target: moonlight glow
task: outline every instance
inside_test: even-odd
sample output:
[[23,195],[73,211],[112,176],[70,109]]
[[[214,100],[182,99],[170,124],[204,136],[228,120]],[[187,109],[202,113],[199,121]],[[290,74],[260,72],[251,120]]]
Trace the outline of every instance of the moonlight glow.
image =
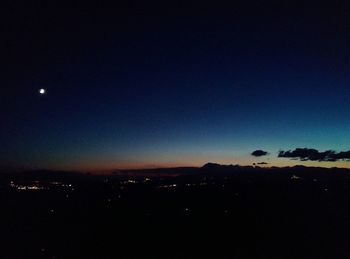
[[42,96],[43,95],[46,93],[46,90],[44,89],[40,89],[39,92]]

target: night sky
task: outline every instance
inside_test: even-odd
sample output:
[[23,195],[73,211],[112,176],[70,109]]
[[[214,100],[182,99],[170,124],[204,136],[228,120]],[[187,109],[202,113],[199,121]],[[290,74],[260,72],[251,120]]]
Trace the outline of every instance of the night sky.
[[[235,2],[229,6],[187,3],[151,4],[132,3],[112,8],[104,8],[99,6],[69,7],[41,5],[24,8],[13,4],[3,9],[1,14],[2,62],[0,103],[1,133],[0,168],[35,168],[89,170],[104,170],[116,168],[139,168],[181,166],[200,166],[207,162],[248,165],[267,161],[268,166],[303,165],[350,167],[350,162],[341,159],[334,161],[302,161],[278,156],[278,152],[300,148],[314,148],[320,151],[333,150],[337,152],[350,150],[350,5],[334,0],[328,4],[279,1],[254,3]],[[261,156],[250,155],[255,149],[269,152]],[[47,90],[45,95],[38,94],[41,87]]]

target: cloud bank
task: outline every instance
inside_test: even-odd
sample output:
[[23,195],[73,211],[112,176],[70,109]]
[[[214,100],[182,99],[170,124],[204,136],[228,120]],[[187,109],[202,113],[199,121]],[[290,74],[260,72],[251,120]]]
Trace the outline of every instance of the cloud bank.
[[309,161],[330,162],[335,162],[339,160],[350,160],[350,151],[337,152],[333,150],[329,150],[322,152],[319,151],[315,149],[309,148],[296,148],[295,150],[281,151],[279,151],[278,157],[283,158],[287,158],[294,159],[302,161]]

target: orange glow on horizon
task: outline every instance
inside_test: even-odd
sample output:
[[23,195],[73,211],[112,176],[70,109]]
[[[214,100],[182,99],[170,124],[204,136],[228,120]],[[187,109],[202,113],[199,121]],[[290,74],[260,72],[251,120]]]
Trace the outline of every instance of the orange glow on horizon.
[[[102,172],[107,173],[116,170],[150,169],[161,168],[188,167],[200,167],[209,162],[227,165],[234,164],[232,165],[251,166],[254,164],[261,167],[291,167],[296,165],[300,165],[312,167],[321,167],[330,168],[334,167],[350,169],[350,162],[345,161],[331,162],[304,161],[300,161],[277,158],[258,159],[246,156],[234,159],[209,159],[199,158],[188,161],[178,162],[161,161],[157,163],[150,163],[143,161],[104,163],[92,163],[88,165],[87,164],[79,163],[66,164],[61,166],[49,166],[48,169],[59,170],[70,170],[94,173],[100,173]],[[269,164],[263,165],[259,165],[258,162],[266,162]]]

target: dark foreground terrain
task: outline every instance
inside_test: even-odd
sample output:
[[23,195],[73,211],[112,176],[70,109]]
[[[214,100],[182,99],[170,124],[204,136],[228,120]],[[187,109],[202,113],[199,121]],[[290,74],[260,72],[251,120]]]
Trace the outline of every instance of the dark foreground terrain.
[[18,174],[2,174],[0,192],[1,220],[0,224],[1,242],[0,258],[201,258],[205,257],[216,258],[350,258],[350,172],[345,170],[295,167],[266,169],[249,167],[223,166],[209,164],[202,168],[178,169],[180,173],[172,172],[162,176],[160,171],[126,172],[123,177],[121,171],[112,176],[95,176],[53,172],[30,172]]

